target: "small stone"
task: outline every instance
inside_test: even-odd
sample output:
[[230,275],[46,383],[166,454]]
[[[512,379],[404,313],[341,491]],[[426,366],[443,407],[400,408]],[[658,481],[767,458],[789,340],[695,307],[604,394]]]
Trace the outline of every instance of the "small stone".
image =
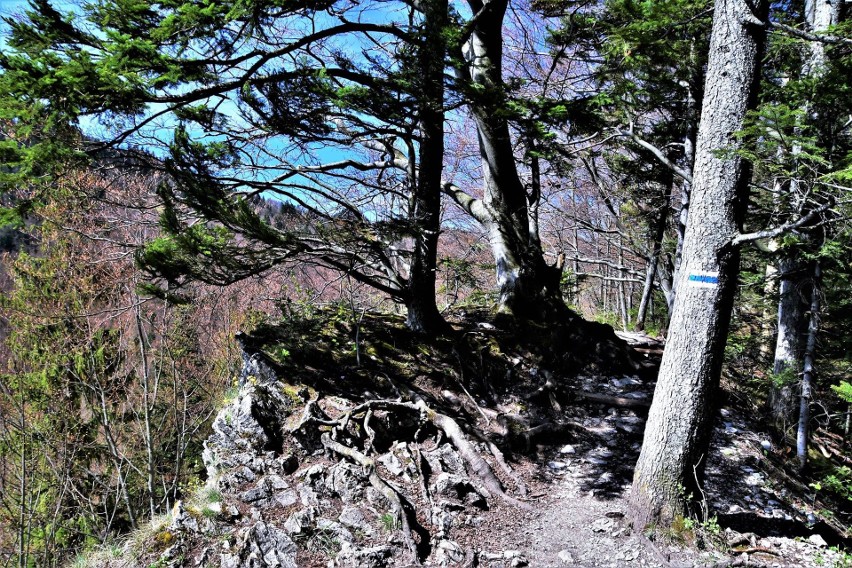
[[547,465],[550,469],[555,471],[559,471],[563,470],[568,467],[569,464],[561,461],[550,461]]
[[357,568],[378,568],[387,566],[386,559],[392,555],[392,548],[385,546],[380,546],[369,548],[361,549],[351,546],[349,543],[343,542],[339,553],[333,564],[334,567]]
[[758,473],[752,473],[745,478],[744,481],[747,485],[753,486],[757,486],[762,485],[764,480],[762,474]]
[[333,538],[340,542],[347,542],[352,543],[354,540],[353,534],[340,523],[327,519],[322,518],[317,520],[316,526],[319,531],[322,531],[328,535],[333,535]]
[[343,525],[352,528],[363,528],[367,526],[366,518],[363,512],[359,508],[352,506],[345,506],[342,510],[337,520]]
[[291,534],[301,534],[306,533],[311,526],[314,516],[313,511],[309,509],[305,509],[291,514],[285,522],[284,525],[285,530]]
[[560,454],[571,455],[576,453],[576,448],[572,445],[568,444],[568,445],[563,446],[559,451]]
[[812,534],[808,539],[808,541],[818,547],[826,547],[827,543],[821,535],[817,534]]
[[244,503],[253,504],[259,504],[265,501],[268,498],[266,486],[260,485],[238,494],[238,499]]
[[388,471],[393,475],[398,476],[402,474],[404,470],[402,464],[398,458],[392,453],[388,453],[379,457],[377,461],[383,464]]
[[304,484],[299,484],[298,489],[300,499],[303,505],[307,507],[319,507],[319,501],[317,493],[310,487]]
[[277,504],[283,507],[288,507],[298,502],[299,500],[299,496],[294,489],[288,489],[283,491],[282,491],[275,494],[274,498]]
[[569,565],[574,564],[575,560],[572,554],[569,550],[565,549],[559,552],[558,555],[559,560],[565,565]]
[[435,555],[438,563],[442,565],[459,564],[465,560],[465,554],[463,548],[456,542],[448,540],[443,540],[438,543]]
[[284,490],[289,488],[290,486],[286,479],[278,475],[273,475],[266,476],[266,486],[270,489],[276,491]]
[[315,464],[302,471],[295,474],[296,477],[304,477],[305,479],[309,479],[321,476],[325,471],[326,467],[322,464]]

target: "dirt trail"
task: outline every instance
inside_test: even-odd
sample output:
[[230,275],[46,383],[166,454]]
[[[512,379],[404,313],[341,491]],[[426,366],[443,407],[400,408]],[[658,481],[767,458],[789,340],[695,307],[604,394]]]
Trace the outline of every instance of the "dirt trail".
[[[627,528],[625,518],[632,468],[638,455],[644,418],[631,410],[601,407],[597,416],[585,409],[575,420],[585,427],[572,441],[556,447],[556,451],[535,463],[533,476],[540,481],[535,490],[541,495],[534,513],[518,515],[508,525],[491,527],[496,549],[519,550],[532,567],[551,568],[568,566],[587,567],[640,566],[644,567],[733,566],[777,567],[848,566],[848,557],[828,547],[834,538],[826,526],[807,524],[815,518],[807,504],[771,476],[763,458],[760,433],[750,430],[747,423],[730,410],[723,410],[715,429],[713,458],[708,467],[708,499],[712,515],[717,515],[722,527],[711,526],[703,534],[715,541],[717,549],[696,550],[693,529],[682,534],[693,546],[675,542],[654,544]],[[597,385],[599,390],[623,390],[630,378]],[[648,388],[637,380],[633,392],[640,393]]]

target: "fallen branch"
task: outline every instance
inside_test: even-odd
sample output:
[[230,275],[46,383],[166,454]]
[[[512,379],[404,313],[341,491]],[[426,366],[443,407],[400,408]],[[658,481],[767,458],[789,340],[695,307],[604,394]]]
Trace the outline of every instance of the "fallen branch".
[[613,396],[571,389],[571,392],[576,399],[602,403],[614,406],[629,408],[641,408],[646,409],[651,406],[651,402],[647,401],[624,397]]

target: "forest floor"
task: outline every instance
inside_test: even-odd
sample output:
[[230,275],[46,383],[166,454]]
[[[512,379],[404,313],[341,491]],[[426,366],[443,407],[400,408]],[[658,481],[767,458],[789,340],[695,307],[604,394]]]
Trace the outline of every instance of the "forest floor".
[[[639,334],[622,334],[650,364],[632,374],[617,362],[610,368],[602,358],[618,358],[600,338],[598,325],[580,331],[581,338],[494,326],[487,314],[473,312],[457,318],[453,345],[409,345],[404,334],[366,322],[358,333],[338,315],[337,330],[359,337],[360,345],[351,346],[361,360],[359,368],[396,363],[384,376],[407,375],[415,387],[437,399],[449,399],[472,426],[484,432],[497,430],[500,416],[517,412],[526,416],[528,425],[558,423],[559,428],[545,429],[544,435],[515,440],[506,435],[506,460],[520,484],[494,468],[510,492],[524,484],[534,509],[530,512],[499,502],[467,533],[454,536],[460,545],[481,551],[480,558],[496,557],[515,550],[532,566],[808,566],[852,566],[852,557],[841,551],[848,547],[849,510],[824,497],[791,471],[782,448],[775,447],[753,407],[724,406],[717,415],[707,473],[704,522],[687,520],[657,543],[626,527],[627,497],[656,378],[653,366],[661,356],[664,342]],[[570,358],[559,348],[573,345]],[[721,398],[736,402],[736,395]],[[311,361],[291,361],[298,366]]]
[[[714,431],[706,490],[707,522],[687,521],[656,543],[628,527],[625,520],[633,465],[638,457],[644,423],[644,413],[602,404],[570,408],[566,411],[580,426],[570,443],[544,449],[521,468],[536,482],[534,492],[541,496],[532,512],[506,511],[506,517],[497,514],[493,524],[482,529],[485,542],[493,542],[496,549],[520,550],[531,566],[544,567],[692,566],[839,567],[852,566],[852,557],[842,551],[849,543],[842,534],[818,518],[831,512],[813,505],[813,489],[802,492],[803,486],[772,465],[764,446],[770,438],[733,409],[723,408]],[[584,389],[648,401],[654,384],[634,377],[597,382],[587,378]]]
[[[622,334],[636,349],[628,351],[607,326],[574,321],[564,327],[506,324],[480,311],[456,316],[451,334],[429,341],[405,331],[399,318],[337,310],[290,318],[241,338],[246,362],[239,392],[220,412],[207,445],[219,467],[211,476],[224,500],[215,510],[233,513],[205,520],[202,514],[189,531],[172,520],[169,530],[160,529],[132,562],[96,566],[199,566],[220,555],[222,566],[364,567],[424,565],[506,567],[728,567],[852,567],[848,529],[852,516],[849,501],[822,488],[820,474],[800,478],[784,448],[775,446],[752,403],[729,383],[716,419],[708,463],[703,510],[697,519],[684,519],[666,533],[636,531],[627,525],[627,497],[656,380],[655,366],[664,348],[662,341],[639,334]],[[818,431],[815,445],[824,456],[821,471],[842,471],[846,450],[839,436]],[[411,531],[383,511],[404,509]],[[282,542],[292,549],[292,557],[276,556]],[[175,534],[185,534],[166,550],[161,543]],[[404,505],[389,503],[382,494],[397,494]],[[268,372],[247,363],[263,360]],[[272,558],[271,563],[255,563],[258,555]]]

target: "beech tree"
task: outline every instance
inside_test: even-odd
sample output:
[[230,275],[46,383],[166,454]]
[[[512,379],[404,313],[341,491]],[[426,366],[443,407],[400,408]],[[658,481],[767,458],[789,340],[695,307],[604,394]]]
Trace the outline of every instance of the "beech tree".
[[743,0],[719,0],[715,6],[704,99],[698,135],[689,221],[684,241],[683,262],[676,285],[678,289],[666,347],[630,495],[631,514],[635,527],[640,530],[649,525],[665,528],[701,499],[700,480],[708,449],[711,420],[721,371],[723,354],[739,270],[739,249],[732,237],[740,233],[747,203],[748,165],[736,152],[739,143],[736,134],[743,126],[747,111],[755,104],[759,63],[765,35],[766,2],[750,3]]
[[509,119],[515,114],[503,75],[504,20],[509,1],[484,2],[469,0],[468,5],[474,16],[460,27],[465,32],[451,47],[454,51],[457,83],[475,123],[482,169],[482,197],[477,198],[463,191],[449,180],[444,184],[445,192],[485,229],[495,261],[497,285],[499,289],[498,310],[534,319],[563,315],[565,309],[559,289],[560,267],[547,265],[544,258],[534,210],[540,197],[534,190],[528,192],[519,175]]

